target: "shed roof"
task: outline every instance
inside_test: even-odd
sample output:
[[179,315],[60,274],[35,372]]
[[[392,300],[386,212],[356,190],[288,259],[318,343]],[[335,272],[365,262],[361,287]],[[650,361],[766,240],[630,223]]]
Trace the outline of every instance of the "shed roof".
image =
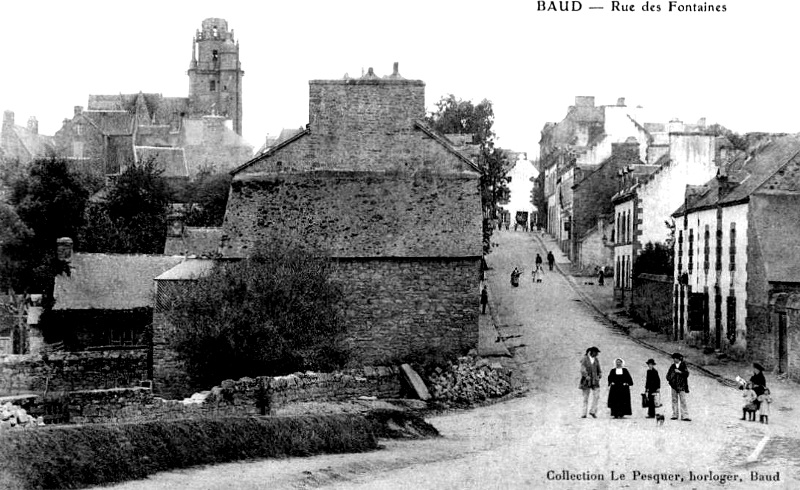
[[54,310],[90,309],[121,310],[153,306],[153,279],[183,261],[183,257],[175,256],[75,253],[72,258],[70,266],[71,270],[69,275],[58,275],[55,280],[54,295],[55,301]]
[[184,227],[183,232],[181,236],[168,236],[165,245],[164,255],[185,255],[208,256],[217,253],[220,246],[222,235],[222,227]]

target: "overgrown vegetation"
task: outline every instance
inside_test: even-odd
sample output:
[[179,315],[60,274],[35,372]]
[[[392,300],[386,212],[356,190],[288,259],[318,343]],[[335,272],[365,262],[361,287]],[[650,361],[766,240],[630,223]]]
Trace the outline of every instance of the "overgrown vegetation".
[[673,258],[674,252],[672,246],[657,242],[648,242],[634,261],[632,273],[634,278],[642,273],[671,276],[674,272],[674,267]]
[[12,490],[48,488],[68,489],[143,478],[156,472],[199,465],[248,459],[366,451],[378,448],[371,423],[360,415],[336,415],[289,417],[195,419],[124,424],[104,424],[77,426],[46,426],[34,431],[6,431],[0,435],[0,488]]
[[238,379],[246,376],[279,375],[308,370],[330,371],[343,366],[348,357],[340,339],[345,329],[342,308],[344,297],[340,286],[332,277],[332,260],[321,251],[305,249],[297,240],[277,239],[259,247],[249,259],[217,264],[209,275],[198,280],[185,293],[176,298],[168,315],[174,329],[170,336],[171,345],[186,364],[187,371],[193,383],[198,387],[212,386],[226,379]]

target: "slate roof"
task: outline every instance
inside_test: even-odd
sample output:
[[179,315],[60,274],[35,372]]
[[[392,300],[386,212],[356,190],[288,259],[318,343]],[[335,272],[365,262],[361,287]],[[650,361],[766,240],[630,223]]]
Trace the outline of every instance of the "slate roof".
[[160,147],[138,146],[134,148],[136,162],[145,162],[152,158],[164,172],[162,177],[189,177],[188,169],[183,148],[167,147]]
[[687,207],[683,204],[672,216],[681,216],[687,212],[712,207],[718,205],[730,205],[745,201],[783,167],[792,162],[797,163],[800,158],[800,136],[784,136],[775,139],[761,148],[752,156],[740,163],[735,161],[729,167],[728,181],[735,184],[731,191],[721,196],[719,192],[719,179],[713,178],[705,184],[707,190]]
[[164,253],[166,255],[209,256],[218,252],[222,236],[222,228],[218,227],[184,227],[182,236],[167,236]]
[[130,135],[133,131],[133,115],[126,111],[115,110],[109,111],[85,111],[81,114],[102,133],[109,136],[118,135]]
[[31,131],[26,127],[15,125],[13,128],[14,132],[21,143],[31,157],[32,158],[42,157],[46,156],[48,152],[54,150],[54,138],[51,136],[42,135],[38,133]]
[[[205,121],[201,118],[187,118],[183,120],[183,142],[184,146],[199,145],[207,144],[204,139]],[[249,146],[241,136],[227,126],[223,125],[224,129],[222,135],[222,139],[221,144],[225,146],[239,146],[237,145]],[[224,120],[221,116],[204,116],[208,118],[215,117]]]
[[183,257],[173,256],[75,253],[71,261],[71,271],[69,276],[63,274],[56,277],[54,286],[55,310],[89,309],[122,310],[153,306],[154,278],[183,261]]

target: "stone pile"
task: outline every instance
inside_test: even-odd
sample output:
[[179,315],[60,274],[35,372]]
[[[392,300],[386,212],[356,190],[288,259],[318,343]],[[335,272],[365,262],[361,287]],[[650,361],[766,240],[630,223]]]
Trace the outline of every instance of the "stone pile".
[[41,426],[45,425],[43,417],[34,417],[26,413],[26,410],[11,403],[7,402],[0,406],[0,430],[15,428],[24,428]]
[[428,386],[435,401],[446,404],[461,405],[467,405],[492,398],[502,397],[512,392],[511,372],[503,367],[498,363],[491,363],[487,360],[468,356],[458,358],[457,362],[445,369],[436,368],[433,374],[429,376]]

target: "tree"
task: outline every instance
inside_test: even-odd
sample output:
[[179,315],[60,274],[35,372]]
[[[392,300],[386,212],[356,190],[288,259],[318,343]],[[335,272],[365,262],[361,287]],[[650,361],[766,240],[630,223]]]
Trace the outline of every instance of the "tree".
[[24,277],[29,266],[28,261],[27,245],[33,237],[32,231],[24,224],[15,211],[10,205],[0,202],[0,291],[6,291],[9,287],[19,291],[24,289]]
[[644,248],[634,261],[632,273],[633,277],[643,273],[671,276],[674,272],[673,251],[672,247],[658,242],[648,242]]
[[33,234],[26,242],[26,257],[22,259],[29,274],[19,283],[23,290],[50,294],[54,276],[63,271],[63,265],[56,258],[56,239],[62,237],[76,237],[84,225],[84,212],[91,190],[91,184],[87,178],[71,171],[66,160],[54,158],[35,160],[30,166],[28,174],[14,183],[11,196],[11,202],[15,207],[17,215]]
[[166,229],[170,198],[170,191],[160,169],[154,159],[146,162],[127,165],[124,171],[109,188],[105,198],[91,205],[87,214],[88,223],[81,242],[82,250],[96,252],[157,254],[163,252],[166,238]]
[[194,282],[187,292],[178,297],[168,315],[174,329],[170,336],[171,346],[185,363],[191,380],[197,387],[210,386],[226,379],[237,379],[244,376],[277,375],[306,370],[329,370],[343,365],[347,357],[340,341],[345,328],[342,311],[343,294],[339,284],[332,277],[332,261],[320,252],[306,249],[297,240],[283,239],[261,245],[253,257],[236,262],[217,263],[209,275]]
[[475,105],[470,101],[464,101],[450,94],[441,98],[436,104],[436,110],[426,117],[426,122],[435,130],[443,134],[472,134],[474,144],[478,145],[480,151],[477,162],[483,172],[480,182],[482,205],[484,212],[483,228],[484,254],[491,252],[490,239],[494,228],[489,218],[497,218],[498,204],[508,200],[509,192],[506,177],[509,167],[508,157],[504,151],[495,147],[494,141],[495,135],[492,129],[494,118],[492,103],[486,99]]
[[222,225],[226,207],[232,176],[227,173],[214,173],[212,169],[202,169],[188,187],[184,202],[188,203],[188,210],[185,221],[187,226],[215,227]]

